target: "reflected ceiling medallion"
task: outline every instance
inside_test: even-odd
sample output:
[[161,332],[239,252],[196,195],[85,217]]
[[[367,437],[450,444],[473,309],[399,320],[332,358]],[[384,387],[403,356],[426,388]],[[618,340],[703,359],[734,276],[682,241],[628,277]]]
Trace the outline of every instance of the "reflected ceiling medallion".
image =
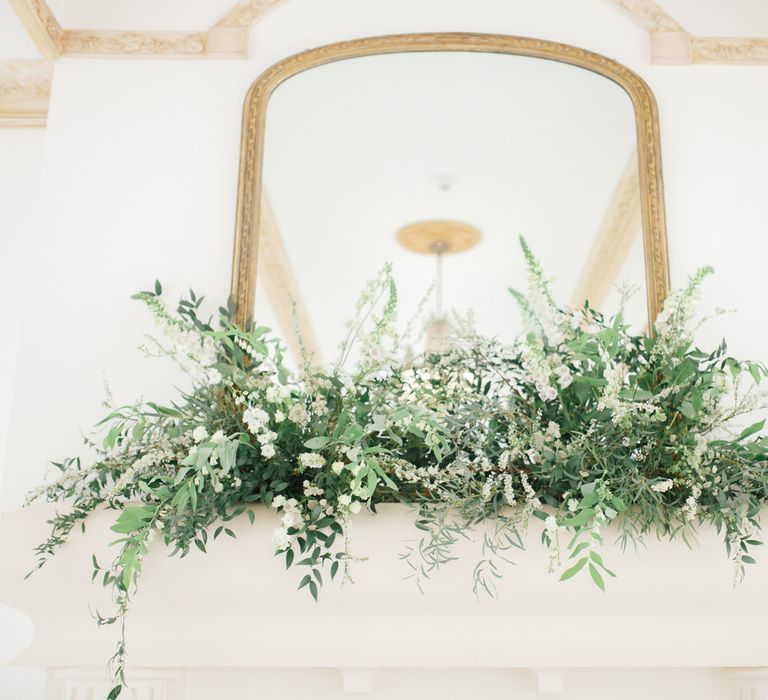
[[455,332],[442,307],[443,297],[443,258],[445,254],[455,254],[469,250],[478,244],[482,236],[479,229],[467,223],[450,220],[427,220],[410,224],[398,230],[396,236],[399,243],[409,251],[421,254],[434,255],[436,259],[435,310],[428,320],[425,327],[427,354],[445,352],[450,349]]
[[481,233],[478,228],[463,222],[451,220],[426,220],[410,224],[398,230],[396,236],[400,244],[410,251],[425,254],[440,255],[446,253],[460,253],[472,248],[481,240]]

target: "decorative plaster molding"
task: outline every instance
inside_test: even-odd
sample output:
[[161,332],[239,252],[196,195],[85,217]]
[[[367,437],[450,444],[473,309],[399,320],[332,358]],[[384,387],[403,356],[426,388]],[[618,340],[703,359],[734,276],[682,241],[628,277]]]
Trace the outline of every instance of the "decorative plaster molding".
[[580,309],[588,299],[591,306],[599,309],[605,300],[621,270],[633,244],[642,231],[639,170],[636,150],[629,159],[610,200],[600,228],[594,240],[571,299],[571,307]]
[[651,34],[651,61],[655,64],[691,64],[691,56],[690,45],[691,39],[690,35],[685,32],[659,32]]
[[42,61],[18,61],[0,63],[0,127],[38,127],[45,126],[51,85],[52,64]]
[[210,58],[247,58],[249,31],[247,27],[214,26],[210,28],[207,34],[207,56]]
[[306,353],[311,357],[316,366],[322,366],[323,362],[311,319],[305,304],[287,252],[279,225],[268,197],[265,192],[262,197],[258,259],[258,273],[263,281],[266,294],[272,306],[283,339],[298,365],[302,362],[302,350],[297,339],[295,329],[298,328]]
[[[91,57],[214,58],[247,58],[248,30],[264,13],[285,0],[240,0],[206,32],[149,32],[139,31],[63,30],[45,0],[9,0],[30,36],[45,58],[54,59],[61,55]],[[733,37],[729,38],[690,36],[681,25],[654,0],[607,0],[650,34],[652,62],[658,64],[718,63],[725,64],[768,64],[768,38]]]
[[222,18],[215,23],[214,27],[250,27],[266,12],[274,6],[284,1],[282,0],[239,0]]
[[718,37],[695,37],[690,37],[690,56],[693,63],[748,64],[768,64],[768,38]]
[[670,15],[653,0],[608,0],[627,15],[639,26],[651,33],[656,32],[684,32],[683,27]]
[[62,37],[61,50],[62,55],[113,56],[130,56],[188,58],[203,58],[207,56],[207,34],[203,32],[134,32],[67,30]]
[[8,0],[26,30],[44,58],[54,59],[60,54],[60,45],[64,32],[48,6],[45,0]]
[[652,62],[656,64],[734,64],[751,65],[768,64],[768,38],[716,37],[705,37],[691,36],[683,32],[663,32],[651,34]]

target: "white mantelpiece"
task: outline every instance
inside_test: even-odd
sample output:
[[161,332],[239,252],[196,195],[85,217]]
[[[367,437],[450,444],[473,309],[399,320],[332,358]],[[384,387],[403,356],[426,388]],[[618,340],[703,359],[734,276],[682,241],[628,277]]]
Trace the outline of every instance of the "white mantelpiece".
[[[746,581],[734,590],[723,543],[714,532],[702,531],[697,548],[649,539],[645,550],[622,553],[613,544],[603,553],[607,564],[617,572],[604,595],[586,577],[563,583],[546,572],[547,561],[535,530],[529,534],[529,550],[515,554],[516,566],[507,568],[497,599],[477,603],[470,588],[477,549],[466,543],[458,550],[462,558],[431,578],[422,597],[403,577],[407,571],[398,557],[405,541],[416,536],[411,513],[401,505],[381,506],[379,515],[360,514],[354,521],[353,552],[370,558],[354,566],[355,586],[325,585],[318,605],[296,587],[302,572],[284,569],[283,560],[272,557],[271,532],[276,523],[276,513],[259,508],[252,527],[244,517],[230,524],[239,539],[222,538],[210,543],[208,555],[193,550],[186,559],[168,558],[160,541],[145,561],[141,587],[128,621],[130,664],[145,669],[135,676],[135,687],[155,688],[153,700],[177,700],[173,692],[165,698],[166,687],[177,686],[178,669],[261,670],[293,668],[335,670],[338,690],[361,693],[377,689],[379,675],[400,669],[527,669],[531,693],[558,694],[570,692],[572,673],[581,669],[734,669],[719,675],[747,700],[762,699],[764,676],[755,681],[755,668],[768,665],[764,630],[768,628],[768,554],[757,550],[758,565],[750,568]],[[40,506],[0,516],[0,533],[4,562],[0,575],[0,600],[26,613],[35,627],[34,639],[15,662],[54,669],[57,682],[75,688],[104,681],[102,669],[113,648],[115,630],[96,627],[88,608],[109,611],[109,598],[98,583],[90,584],[92,552],[103,565],[109,561],[114,512],[99,512],[89,519],[85,535],[76,531],[57,557],[26,581],[22,578],[33,562],[32,547],[45,537],[52,507]],[[66,700],[82,700],[75,693]]]
[[[100,700],[106,696],[112,687],[104,668],[60,668],[52,671],[51,677],[58,695],[63,700]],[[172,691],[170,686],[182,677],[182,671],[161,669],[132,669],[129,696],[129,700],[172,700]]]

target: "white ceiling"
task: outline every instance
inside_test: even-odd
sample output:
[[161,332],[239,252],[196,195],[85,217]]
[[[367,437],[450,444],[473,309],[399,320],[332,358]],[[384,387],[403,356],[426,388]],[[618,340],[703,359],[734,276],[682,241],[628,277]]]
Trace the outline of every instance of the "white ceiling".
[[[385,261],[392,261],[401,294],[402,326],[409,319],[434,277],[434,260],[404,250],[394,240],[397,228],[424,218],[456,218],[480,227],[485,237],[475,250],[445,259],[446,303],[458,309],[474,308],[480,331],[510,339],[519,332],[518,313],[506,288],[526,285],[516,236],[524,235],[544,264],[560,300],[567,303],[618,180],[634,147],[634,118],[630,100],[618,85],[594,73],[556,62],[495,54],[433,53],[366,57],[331,64],[296,75],[277,89],[270,102],[267,121],[264,180],[325,359],[332,358],[359,292]],[[642,260],[639,245],[627,271],[642,283]],[[446,192],[438,186],[442,176],[451,175],[455,184]],[[634,313],[642,315],[642,297]]]
[[38,59],[42,57],[7,0],[0,0],[0,60],[29,59]]
[[768,0],[657,0],[659,4],[691,34],[703,36],[768,36]]
[[164,31],[205,31],[234,6],[236,0],[135,0],[48,0],[49,6],[61,25],[66,29],[82,29]]
[[[166,31],[201,31],[207,29],[235,4],[235,0],[48,0],[49,5],[61,25],[67,29],[80,29]],[[702,35],[768,36],[768,0],[657,0],[658,4],[670,13],[690,33]],[[6,0],[0,0],[0,42],[6,43],[6,17],[11,10]],[[9,44],[10,49],[0,44],[0,58],[14,54],[7,53],[13,46]]]

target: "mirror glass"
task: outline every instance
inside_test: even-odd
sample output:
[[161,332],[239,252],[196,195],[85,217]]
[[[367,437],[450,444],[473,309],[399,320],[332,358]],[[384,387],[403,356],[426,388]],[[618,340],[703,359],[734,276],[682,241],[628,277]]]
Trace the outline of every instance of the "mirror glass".
[[277,332],[290,333],[291,295],[296,299],[296,318],[323,365],[333,363],[360,290],[389,261],[399,290],[399,321],[405,329],[440,272],[440,295],[434,288],[411,340],[416,353],[426,341],[421,329],[429,315],[473,311],[478,331],[511,342],[522,330],[521,319],[508,287],[525,290],[526,281],[518,237],[523,236],[542,263],[558,301],[580,307],[587,297],[592,305],[610,314],[618,308],[620,282],[639,287],[625,305],[625,315],[637,329],[647,323],[634,112],[631,100],[621,87],[597,73],[555,61],[508,54],[461,52],[424,52],[377,55],[343,60],[301,72],[282,83],[271,96],[266,115],[256,314],[257,321],[277,321]]

